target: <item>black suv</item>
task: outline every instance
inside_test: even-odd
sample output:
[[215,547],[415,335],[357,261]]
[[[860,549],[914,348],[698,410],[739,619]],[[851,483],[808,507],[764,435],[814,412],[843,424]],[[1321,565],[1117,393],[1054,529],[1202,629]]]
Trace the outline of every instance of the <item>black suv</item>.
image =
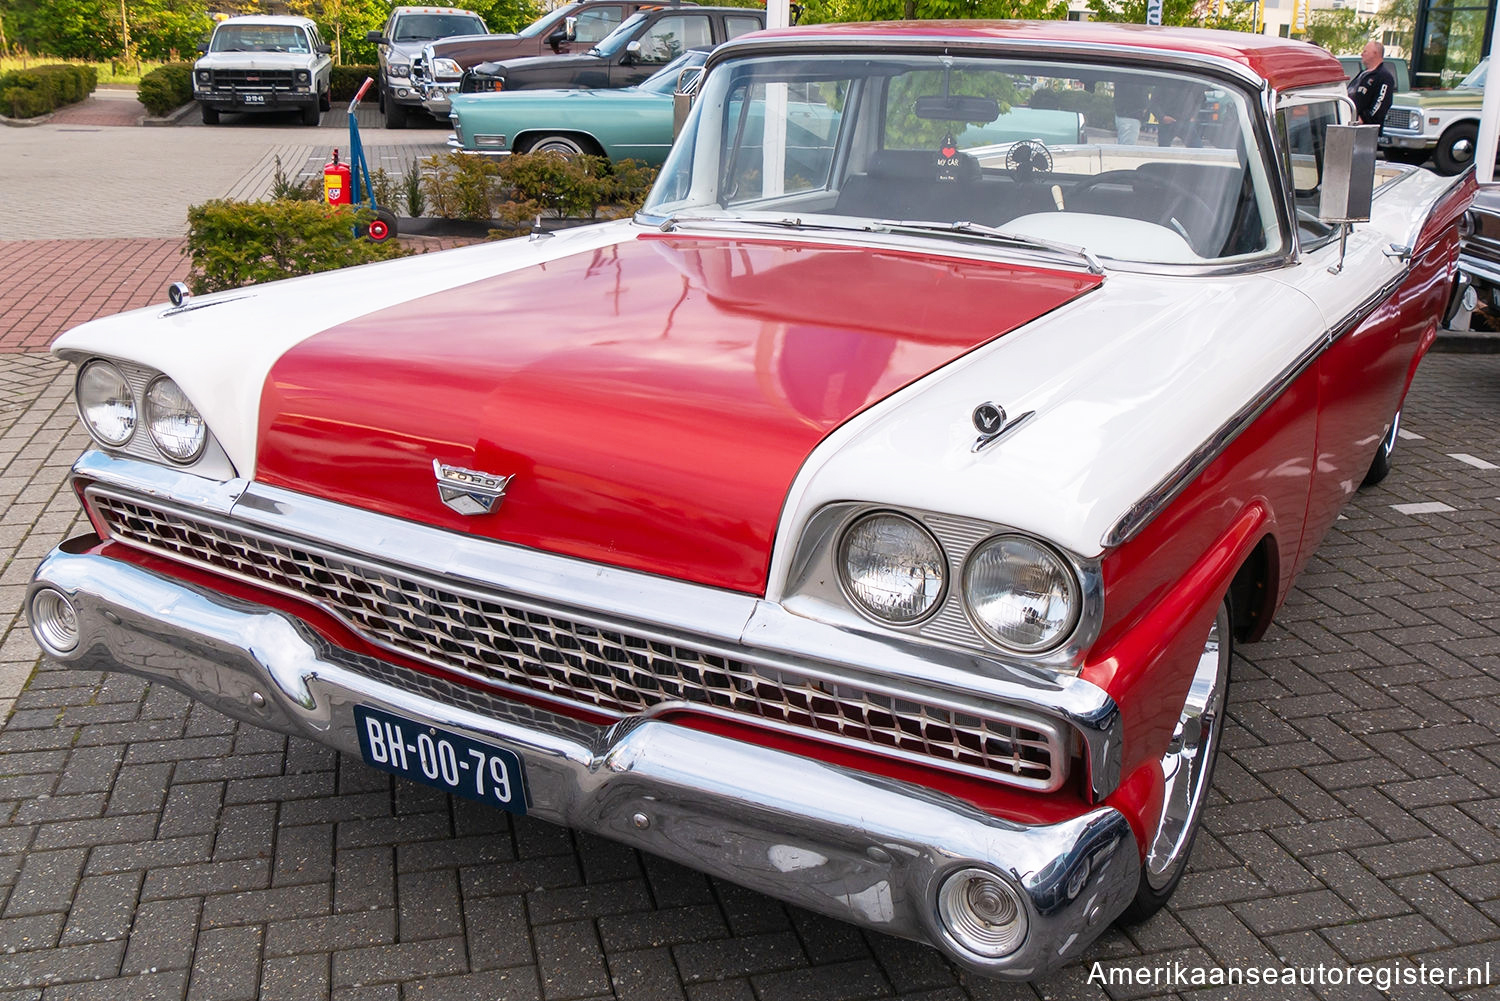
[[742,8],[672,7],[638,11],[585,54],[522,58],[477,64],[465,73],[460,89],[465,92],[535,89],[596,89],[632,86],[643,81],[668,62],[690,49],[711,47],[765,26],[765,10]]

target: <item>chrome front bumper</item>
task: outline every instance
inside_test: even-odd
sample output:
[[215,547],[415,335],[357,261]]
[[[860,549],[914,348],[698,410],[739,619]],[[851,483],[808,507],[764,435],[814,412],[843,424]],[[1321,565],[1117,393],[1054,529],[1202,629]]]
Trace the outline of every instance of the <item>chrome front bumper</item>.
[[431,115],[442,120],[446,120],[451,109],[450,95],[458,91],[460,84],[456,81],[452,83],[442,83],[428,84],[420,88],[422,96],[421,104]]
[[450,133],[446,140],[446,147],[451,151],[472,156],[480,156],[498,159],[511,156],[512,152],[507,149],[471,149],[466,147],[456,134]]
[[[353,707],[367,706],[511,748],[525,761],[533,816],[609,837],[802,906],[884,932],[935,944],[963,966],[991,976],[1028,980],[1078,955],[1132,901],[1140,876],[1139,852],[1130,825],[1118,810],[1102,806],[1068,822],[1030,826],[1008,822],[932,790],[653,719],[597,726],[499,697],[484,706],[445,697],[444,682],[431,679],[416,687],[369,658],[334,647],[293,616],[199,588],[144,568],[87,551],[95,540],[88,537],[60,545],[38,566],[28,596],[45,587],[67,594],[76,612],[79,641],[67,652],[40,641],[51,656],[83,670],[128,671],[172,686],[236,718],[360,754]],[[1030,930],[1017,950],[1000,959],[986,959],[959,946],[937,916],[937,893],[945,876],[975,865],[999,874],[1022,892]]]

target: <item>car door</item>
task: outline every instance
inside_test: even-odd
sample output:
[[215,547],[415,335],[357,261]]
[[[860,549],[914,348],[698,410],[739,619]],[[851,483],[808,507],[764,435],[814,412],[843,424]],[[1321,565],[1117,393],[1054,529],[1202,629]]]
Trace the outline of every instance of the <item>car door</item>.
[[1364,480],[1376,449],[1400,402],[1408,371],[1425,329],[1431,327],[1442,307],[1432,295],[1447,267],[1436,259],[1414,262],[1409,271],[1381,234],[1378,199],[1371,224],[1357,224],[1341,254],[1338,227],[1317,221],[1322,185],[1324,139],[1328,126],[1352,121],[1352,108],[1341,92],[1321,91],[1284,98],[1277,116],[1278,137],[1292,180],[1301,254],[1297,263],[1277,276],[1307,294],[1323,313],[1330,341],[1316,360],[1318,416],[1315,456],[1310,457],[1311,489],[1301,551],[1304,561],[1337,516],[1346,499]]
[[611,87],[632,86],[642,82],[667,63],[689,49],[714,45],[714,29],[711,17],[707,12],[675,10],[664,12],[645,22],[622,56],[611,68]]

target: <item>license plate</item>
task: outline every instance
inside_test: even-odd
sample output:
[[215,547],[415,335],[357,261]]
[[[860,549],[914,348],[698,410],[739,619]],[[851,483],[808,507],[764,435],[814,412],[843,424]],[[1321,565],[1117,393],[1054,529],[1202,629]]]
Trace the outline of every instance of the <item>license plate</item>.
[[264,95],[258,94],[247,94],[242,95],[243,101],[248,104],[265,104],[265,99]]
[[518,814],[526,814],[528,799],[523,765],[518,755],[509,750],[430,725],[420,724],[381,710],[355,705],[354,712],[364,761],[371,766],[460,796],[484,802]]

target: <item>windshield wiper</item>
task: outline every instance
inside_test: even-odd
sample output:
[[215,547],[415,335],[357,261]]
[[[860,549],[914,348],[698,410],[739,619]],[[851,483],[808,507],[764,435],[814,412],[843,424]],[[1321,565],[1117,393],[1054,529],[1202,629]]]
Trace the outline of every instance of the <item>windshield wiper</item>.
[[1080,258],[1085,262],[1088,271],[1093,274],[1104,274],[1104,268],[1096,256],[1083,247],[1024,235],[966,221],[950,222],[919,220],[876,220],[868,222],[841,224],[822,221],[806,221],[799,217],[785,217],[778,219],[757,219],[727,216],[689,216],[673,215],[659,223],[661,232],[672,232],[686,224],[743,225],[791,229],[813,229],[854,232],[896,232],[904,230],[926,233],[952,233],[975,236],[1016,246],[1038,249]]
[[927,232],[971,234],[1008,243],[1014,245],[1047,250],[1081,258],[1085,261],[1089,271],[1094,274],[1104,274],[1104,269],[1098,258],[1084,247],[1039,238],[967,221],[946,222],[919,220],[878,220],[868,229],[889,231],[908,230]]

